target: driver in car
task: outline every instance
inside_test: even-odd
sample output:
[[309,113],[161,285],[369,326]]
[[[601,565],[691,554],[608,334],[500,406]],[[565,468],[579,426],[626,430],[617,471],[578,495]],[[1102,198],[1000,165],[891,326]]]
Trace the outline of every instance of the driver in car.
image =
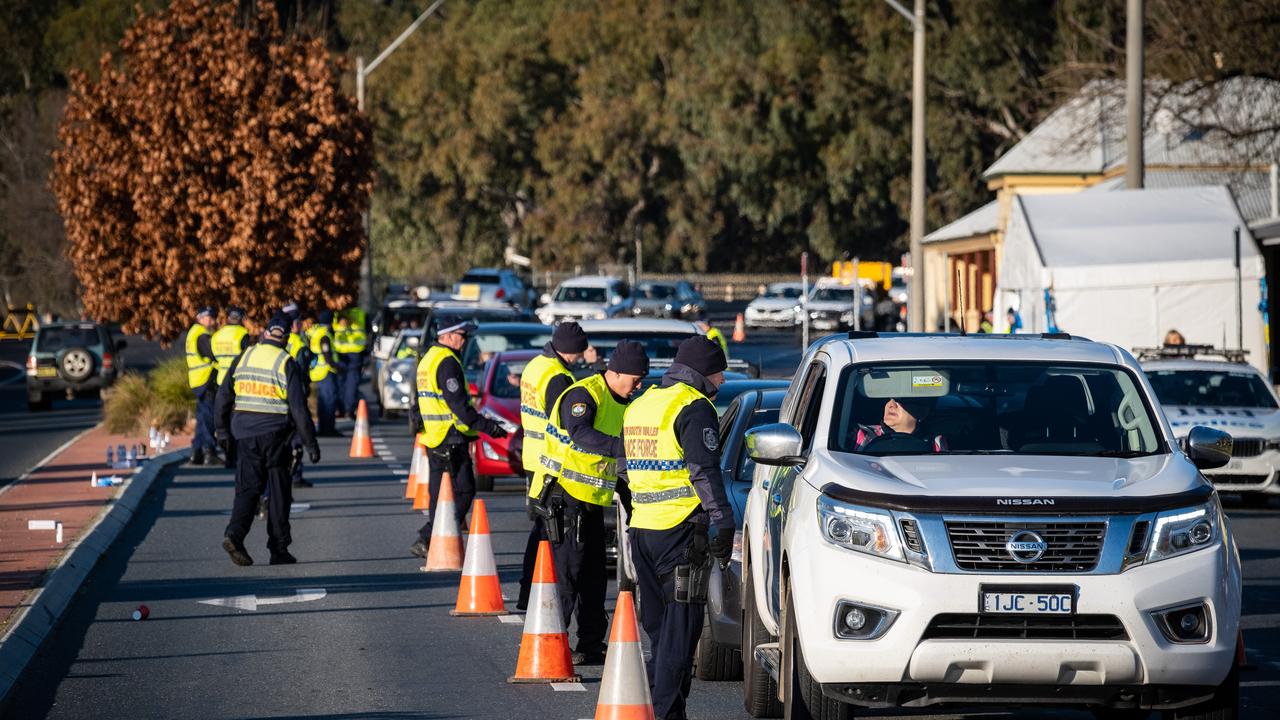
[[858,425],[856,429],[855,451],[861,452],[881,438],[887,438],[897,435],[908,435],[930,443],[934,453],[946,452],[948,448],[946,439],[940,435],[929,438],[923,435],[922,424],[936,404],[937,398],[908,398],[901,399],[891,398],[885,403],[882,424],[870,425]]

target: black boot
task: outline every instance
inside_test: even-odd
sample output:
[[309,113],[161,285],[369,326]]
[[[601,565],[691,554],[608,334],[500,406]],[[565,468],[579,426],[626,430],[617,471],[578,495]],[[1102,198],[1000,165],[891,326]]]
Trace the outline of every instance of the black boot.
[[424,558],[426,557],[428,550],[428,545],[424,540],[419,539],[411,546],[410,551],[412,556]]
[[235,564],[241,566],[249,566],[253,565],[253,560],[248,554],[241,541],[238,541],[228,536],[224,538],[222,545],[223,549],[227,552]]
[[193,450],[193,451],[188,464],[194,466],[199,466],[205,464],[205,452],[203,448]]
[[272,565],[295,564],[298,560],[286,550],[284,550],[277,552],[272,552],[270,556],[269,564]]

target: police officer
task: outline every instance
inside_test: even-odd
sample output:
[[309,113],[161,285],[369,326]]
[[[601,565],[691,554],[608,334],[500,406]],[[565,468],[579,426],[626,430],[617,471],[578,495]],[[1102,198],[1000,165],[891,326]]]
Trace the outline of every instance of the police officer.
[[[528,484],[530,503],[537,502],[542,494],[544,469],[541,463],[549,410],[575,379],[570,368],[581,361],[589,345],[587,335],[577,322],[569,321],[556,326],[551,341],[544,346],[541,354],[530,361],[521,373],[520,384],[521,402],[520,415],[523,432],[521,456]],[[531,513],[533,523],[525,548],[517,609],[527,609],[538,544],[547,537],[541,520],[536,513]]]
[[359,389],[368,342],[363,325],[356,322],[353,308],[340,318],[339,330],[335,331],[336,349],[343,368],[341,382],[342,395],[340,405],[345,414],[354,417],[358,407]]
[[[670,720],[685,719],[685,704],[691,684],[693,654],[702,629],[705,610],[705,585],[711,557],[726,563],[730,555],[735,526],[719,470],[718,418],[711,401],[723,381],[727,363],[720,346],[702,335],[683,340],[659,387],[651,388],[625,409],[623,433],[626,480],[629,484],[631,507],[629,538],[640,598],[641,620],[653,646],[648,671],[656,716]],[[708,541],[708,526],[717,531]],[[677,590],[678,577],[683,591]]]
[[623,339],[614,349],[605,372],[593,374],[571,385],[554,404],[547,424],[542,463],[548,474],[545,482],[554,486],[545,494],[544,505],[550,504],[552,529],[548,530],[553,550],[559,598],[565,628],[576,608],[578,643],[573,659],[574,664],[598,664],[603,662],[607,627],[605,600],[607,582],[604,513],[612,512],[617,475],[616,458],[624,455],[621,436],[625,407],[648,371],[649,363],[641,344]]
[[296,431],[308,449],[311,461],[319,463],[320,453],[306,405],[306,392],[301,370],[284,348],[290,322],[284,315],[275,315],[268,322],[261,341],[233,361],[226,380],[219,388],[216,408],[218,437],[225,442],[235,441],[237,462],[235,502],[222,545],[235,564],[245,566],[253,563],[244,546],[261,493],[268,488],[272,499],[268,508],[268,546],[271,564],[291,564],[297,561],[287,550],[291,542],[289,515],[292,497],[288,477],[292,454],[289,447],[290,436]]
[[429,487],[431,500],[426,524],[419,530],[419,538],[410,548],[411,554],[424,558],[427,552],[442,474],[448,472],[451,478],[455,499],[456,518],[460,527],[466,527],[466,519],[475,492],[473,467],[468,447],[482,432],[495,438],[504,438],[508,434],[500,424],[479,414],[472,404],[459,354],[469,334],[476,329],[476,324],[454,317],[443,317],[438,320],[439,328],[436,341],[428,349],[417,366],[416,379],[419,412],[429,460]]
[[215,380],[215,368],[216,358],[212,349],[210,328],[215,324],[216,310],[211,307],[203,307],[196,314],[195,322],[188,331],[185,342],[185,353],[189,385],[196,398],[196,423],[190,462],[193,465],[214,464],[218,462],[214,434],[214,405],[218,387]]
[[[291,327],[285,346],[286,351],[302,371],[300,374],[303,379],[305,389],[308,396],[310,391],[309,369],[311,362],[311,355],[307,344],[302,335],[302,322],[299,309],[296,303],[291,302],[282,307],[282,313],[289,320]],[[311,482],[305,479],[301,460],[304,448],[300,435],[296,431],[291,438],[291,447],[293,458],[291,474],[293,487],[297,488],[314,486]]]
[[242,325],[246,313],[241,307],[231,306],[227,308],[227,323],[211,335],[211,346],[216,362],[216,383],[220,388],[232,363],[250,344],[247,329]]
[[729,356],[728,343],[722,331],[712,325],[707,321],[699,321],[697,324],[707,338],[717,342],[726,358]]
[[331,325],[333,318],[333,312],[326,310],[318,313],[317,320],[308,333],[308,347],[314,359],[309,371],[309,377],[316,390],[317,396],[317,409],[318,437],[340,437],[335,425],[335,415],[338,398],[338,362],[334,351]]

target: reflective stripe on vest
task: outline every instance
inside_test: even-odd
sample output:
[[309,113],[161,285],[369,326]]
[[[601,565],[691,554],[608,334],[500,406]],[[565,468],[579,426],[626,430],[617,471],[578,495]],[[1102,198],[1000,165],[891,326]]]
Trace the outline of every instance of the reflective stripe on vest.
[[256,345],[246,350],[236,367],[232,377],[233,386],[236,394],[234,409],[239,412],[251,412],[275,414],[288,414],[287,391],[287,378],[284,366],[290,355],[282,349],[265,343]]
[[216,382],[221,386],[232,363],[241,353],[242,340],[247,334],[247,330],[241,325],[225,325],[212,334],[211,341],[212,350],[216,359]]
[[188,372],[189,387],[193,389],[203,387],[208,381],[214,370],[214,362],[199,354],[198,349],[198,339],[203,336],[211,334],[207,328],[197,323],[189,329],[185,343],[185,355]]
[[703,394],[682,382],[668,387],[652,387],[626,408],[622,435],[626,449],[628,482],[631,490],[633,509],[630,526],[643,529],[664,530],[676,526],[700,506],[674,427],[675,419],[684,408],[695,402],[710,402]]
[[433,448],[440,446],[448,434],[450,427],[455,428],[463,435],[470,438],[475,438],[478,434],[458,419],[452,412],[444,398],[443,390],[438,384],[438,371],[443,362],[451,360],[461,365],[459,357],[453,350],[437,344],[430,347],[418,365],[416,379],[419,411],[422,419],[426,447]]
[[311,381],[316,382],[322,381],[333,372],[333,368],[326,353],[321,350],[321,341],[326,338],[331,338],[330,326],[325,325],[318,325],[312,327],[308,332],[309,348],[313,356],[311,366],[308,373]]
[[350,329],[338,328],[333,331],[332,344],[333,350],[340,354],[354,354],[359,352],[363,348],[354,344],[352,337],[353,333]]
[[558,359],[544,355],[538,355],[525,366],[520,378],[520,419],[524,434],[522,449],[522,464],[525,471],[535,473],[534,483],[541,492],[541,479],[536,477],[540,470],[540,459],[543,453],[545,429],[548,423],[547,409],[544,405],[547,387],[552,379],[559,375],[567,376],[572,384],[573,376]]
[[602,375],[595,374],[575,383],[556,401],[550,414],[552,419],[546,425],[547,436],[541,460],[542,466],[546,471],[559,477],[559,485],[567,493],[579,501],[604,506],[612,505],[617,478],[616,458],[587,451],[573,442],[560,423],[560,406],[568,391],[578,387],[585,389],[595,402],[596,408],[593,425],[596,430],[611,437],[618,437],[621,433],[626,406],[616,400]]

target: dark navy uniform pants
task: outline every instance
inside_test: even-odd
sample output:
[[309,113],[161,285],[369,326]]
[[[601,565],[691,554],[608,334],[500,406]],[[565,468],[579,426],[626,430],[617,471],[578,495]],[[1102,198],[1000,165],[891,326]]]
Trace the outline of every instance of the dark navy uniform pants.
[[576,612],[577,620],[577,650],[581,652],[603,651],[608,622],[605,607],[607,576],[603,514],[606,507],[580,501],[557,488],[551,492],[564,498],[562,542],[552,544],[559,601],[566,630]]
[[419,530],[419,535],[423,541],[429,543],[443,473],[447,472],[451,475],[455,504],[455,515],[460,532],[467,532],[467,518],[475,493],[474,470],[468,450],[468,443],[442,445],[435,448],[428,448],[430,505],[427,521]]
[[705,605],[674,602],[674,593],[675,567],[687,563],[686,554],[693,542],[694,524],[686,522],[667,530],[628,529],[628,533],[640,600],[640,621],[651,642],[652,659],[646,664],[656,717],[668,720],[682,720],[686,717],[685,706],[691,685],[693,657],[705,617]]
[[217,387],[212,379],[203,386],[194,390],[196,401],[196,425],[193,439],[191,444],[193,451],[215,451],[217,447],[214,435],[214,428],[215,422],[214,411]]
[[341,396],[337,407],[345,414],[354,415],[357,410],[359,395],[359,386],[362,370],[362,356],[358,354],[343,354],[341,358],[343,365],[341,372]]
[[268,490],[271,498],[268,508],[267,525],[268,536],[267,547],[272,553],[283,552],[291,543],[289,515],[292,499],[289,465],[292,461],[290,438],[294,431],[286,428],[275,432],[235,440],[237,457],[234,504],[231,517],[225,532],[226,536],[242,543],[248,534],[261,496]]
[[335,431],[335,415],[338,398],[338,385],[336,371],[331,372],[324,379],[314,383],[317,394],[317,430],[320,435],[332,435]]
[[[517,607],[522,609],[527,607],[536,560],[537,551],[541,541],[547,539],[544,526],[540,517],[530,513],[532,524],[526,543],[523,559],[519,593]],[[526,470],[525,500],[526,504],[534,502],[528,495],[532,480],[532,473]]]

